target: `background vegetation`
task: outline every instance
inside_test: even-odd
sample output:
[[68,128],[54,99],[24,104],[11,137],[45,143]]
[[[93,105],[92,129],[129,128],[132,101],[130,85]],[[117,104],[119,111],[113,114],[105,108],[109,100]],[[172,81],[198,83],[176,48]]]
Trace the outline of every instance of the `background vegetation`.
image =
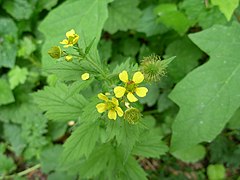
[[[124,170],[125,175],[130,179],[134,179],[135,173],[150,179],[238,179],[240,175],[240,84],[240,35],[240,13],[239,0],[230,0],[226,1],[212,0],[106,0],[0,0],[0,131],[0,179],[63,179],[102,178],[98,175],[107,170],[96,163],[104,155],[104,149],[95,156],[88,165],[74,164],[70,162],[62,164],[61,160],[64,143],[76,126],[72,126],[68,121],[77,121],[83,112],[85,104],[73,104],[77,86],[70,86],[60,82],[69,82],[79,80],[82,72],[75,63],[56,63],[46,52],[64,38],[65,32],[73,28],[79,33],[82,45],[96,37],[95,45],[98,49],[101,61],[107,63],[109,67],[117,72],[133,63],[139,63],[145,57],[155,53],[163,59],[176,56],[167,69],[167,74],[158,82],[147,85],[150,93],[137,104],[142,110],[143,118],[157,135],[161,136],[162,140],[151,144],[145,144],[148,148],[144,155],[149,158],[134,156],[144,171],[139,168],[137,164],[128,164]],[[82,92],[84,98],[98,91],[95,85],[88,85],[92,87]],[[90,155],[90,150],[83,147],[81,152]],[[71,95],[67,102],[63,99]]]

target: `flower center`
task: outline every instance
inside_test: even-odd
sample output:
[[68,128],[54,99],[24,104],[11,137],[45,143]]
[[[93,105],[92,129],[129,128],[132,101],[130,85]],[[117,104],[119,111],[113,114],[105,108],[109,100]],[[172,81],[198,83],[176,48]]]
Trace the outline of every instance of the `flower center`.
[[106,105],[108,110],[113,109],[115,108],[115,104],[113,102],[109,101],[105,103],[107,104]]
[[136,85],[134,81],[128,81],[125,85],[126,91],[129,92],[135,92],[135,90],[137,86],[137,83]]

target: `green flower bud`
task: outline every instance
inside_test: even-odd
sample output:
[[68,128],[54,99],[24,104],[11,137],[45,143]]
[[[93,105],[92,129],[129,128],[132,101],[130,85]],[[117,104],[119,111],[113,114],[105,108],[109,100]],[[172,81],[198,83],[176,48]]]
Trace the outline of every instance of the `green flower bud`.
[[135,108],[130,108],[126,110],[124,114],[124,118],[127,122],[128,121],[129,124],[135,124],[139,122],[141,118],[142,115],[141,114],[139,110]]
[[140,66],[140,70],[144,75],[144,77],[147,82],[156,82],[160,80],[162,76],[164,76],[166,73],[166,69],[168,65],[175,57],[170,58],[166,60],[161,60],[160,56],[156,55],[151,55],[147,57],[146,58],[145,56],[141,62]]
[[59,46],[54,46],[50,49],[49,49],[48,53],[51,57],[55,59],[59,59],[62,55],[63,52]]

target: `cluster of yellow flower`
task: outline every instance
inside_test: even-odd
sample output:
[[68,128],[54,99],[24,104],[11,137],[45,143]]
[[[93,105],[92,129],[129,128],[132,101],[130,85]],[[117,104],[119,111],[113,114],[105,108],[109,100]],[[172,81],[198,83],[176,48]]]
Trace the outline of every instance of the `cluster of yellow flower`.
[[123,70],[119,75],[119,79],[123,82],[123,86],[118,86],[114,88],[114,91],[115,97],[113,97],[110,100],[107,96],[111,94],[107,93],[104,95],[103,93],[98,94],[98,98],[104,101],[103,103],[99,103],[96,107],[99,113],[104,113],[102,112],[108,111],[108,118],[111,119],[116,120],[117,116],[121,117],[124,115],[123,110],[119,106],[119,102],[117,98],[122,98],[126,97],[123,95],[126,95],[127,100],[131,102],[135,102],[138,100],[134,94],[135,93],[140,97],[145,97],[148,91],[149,90],[145,87],[138,87],[138,83],[139,85],[144,79],[144,75],[140,72],[138,72],[134,73],[132,80],[129,80],[127,71]]
[[[117,115],[120,117],[124,116],[125,119],[129,119],[131,117],[129,122],[134,124],[140,118],[140,113],[138,109],[129,106],[131,102],[139,101],[135,95],[135,94],[139,97],[145,97],[148,91],[147,87],[139,87],[139,85],[144,79],[144,75],[139,71],[135,72],[131,80],[129,80],[128,73],[125,69],[119,74],[119,78],[122,82],[122,86],[116,86],[113,91],[115,96],[114,96],[109,93],[104,94],[102,93],[98,94],[98,98],[104,101],[104,102],[97,104],[96,107],[98,112],[101,113],[108,111],[108,118],[115,120],[117,119]],[[64,48],[72,47],[79,48],[78,45],[79,35],[75,33],[74,29],[69,30],[71,31],[66,32],[66,38],[59,43],[64,45]],[[66,61],[72,61],[73,57],[72,55],[65,52],[61,50],[60,46],[53,46],[48,52],[51,57],[58,59],[63,56]],[[81,80],[86,80],[90,78],[89,73],[85,73],[81,75]],[[120,106],[119,101],[120,100],[121,104],[125,105],[127,109],[124,113]],[[111,97],[112,98],[108,98],[108,96]]]

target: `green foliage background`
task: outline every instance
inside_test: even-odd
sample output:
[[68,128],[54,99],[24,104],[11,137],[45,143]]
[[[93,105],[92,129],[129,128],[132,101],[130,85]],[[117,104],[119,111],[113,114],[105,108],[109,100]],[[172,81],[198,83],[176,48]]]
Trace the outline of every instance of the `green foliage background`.
[[[147,0],[35,0],[0,0],[0,115],[0,179],[31,179],[35,178],[62,179],[194,179],[238,179],[240,174],[240,90],[240,55],[239,51],[240,45],[240,13],[239,0]],[[137,105],[142,112],[144,124],[132,125],[119,121],[103,121],[95,107],[98,101],[95,95],[101,91],[102,82],[93,78],[83,82],[80,77],[86,70],[97,76],[87,63],[83,69],[78,62],[56,62],[46,53],[52,46],[57,45],[64,37],[66,32],[73,28],[80,36],[79,45],[84,48],[96,37],[90,54],[98,65],[103,68],[110,67],[110,78],[124,70],[136,71],[141,60],[154,53],[165,59],[177,56],[168,66],[166,75],[157,83],[148,84],[149,93]],[[74,126],[68,125],[69,120],[76,122]],[[112,142],[116,142],[119,145],[114,148]]]

